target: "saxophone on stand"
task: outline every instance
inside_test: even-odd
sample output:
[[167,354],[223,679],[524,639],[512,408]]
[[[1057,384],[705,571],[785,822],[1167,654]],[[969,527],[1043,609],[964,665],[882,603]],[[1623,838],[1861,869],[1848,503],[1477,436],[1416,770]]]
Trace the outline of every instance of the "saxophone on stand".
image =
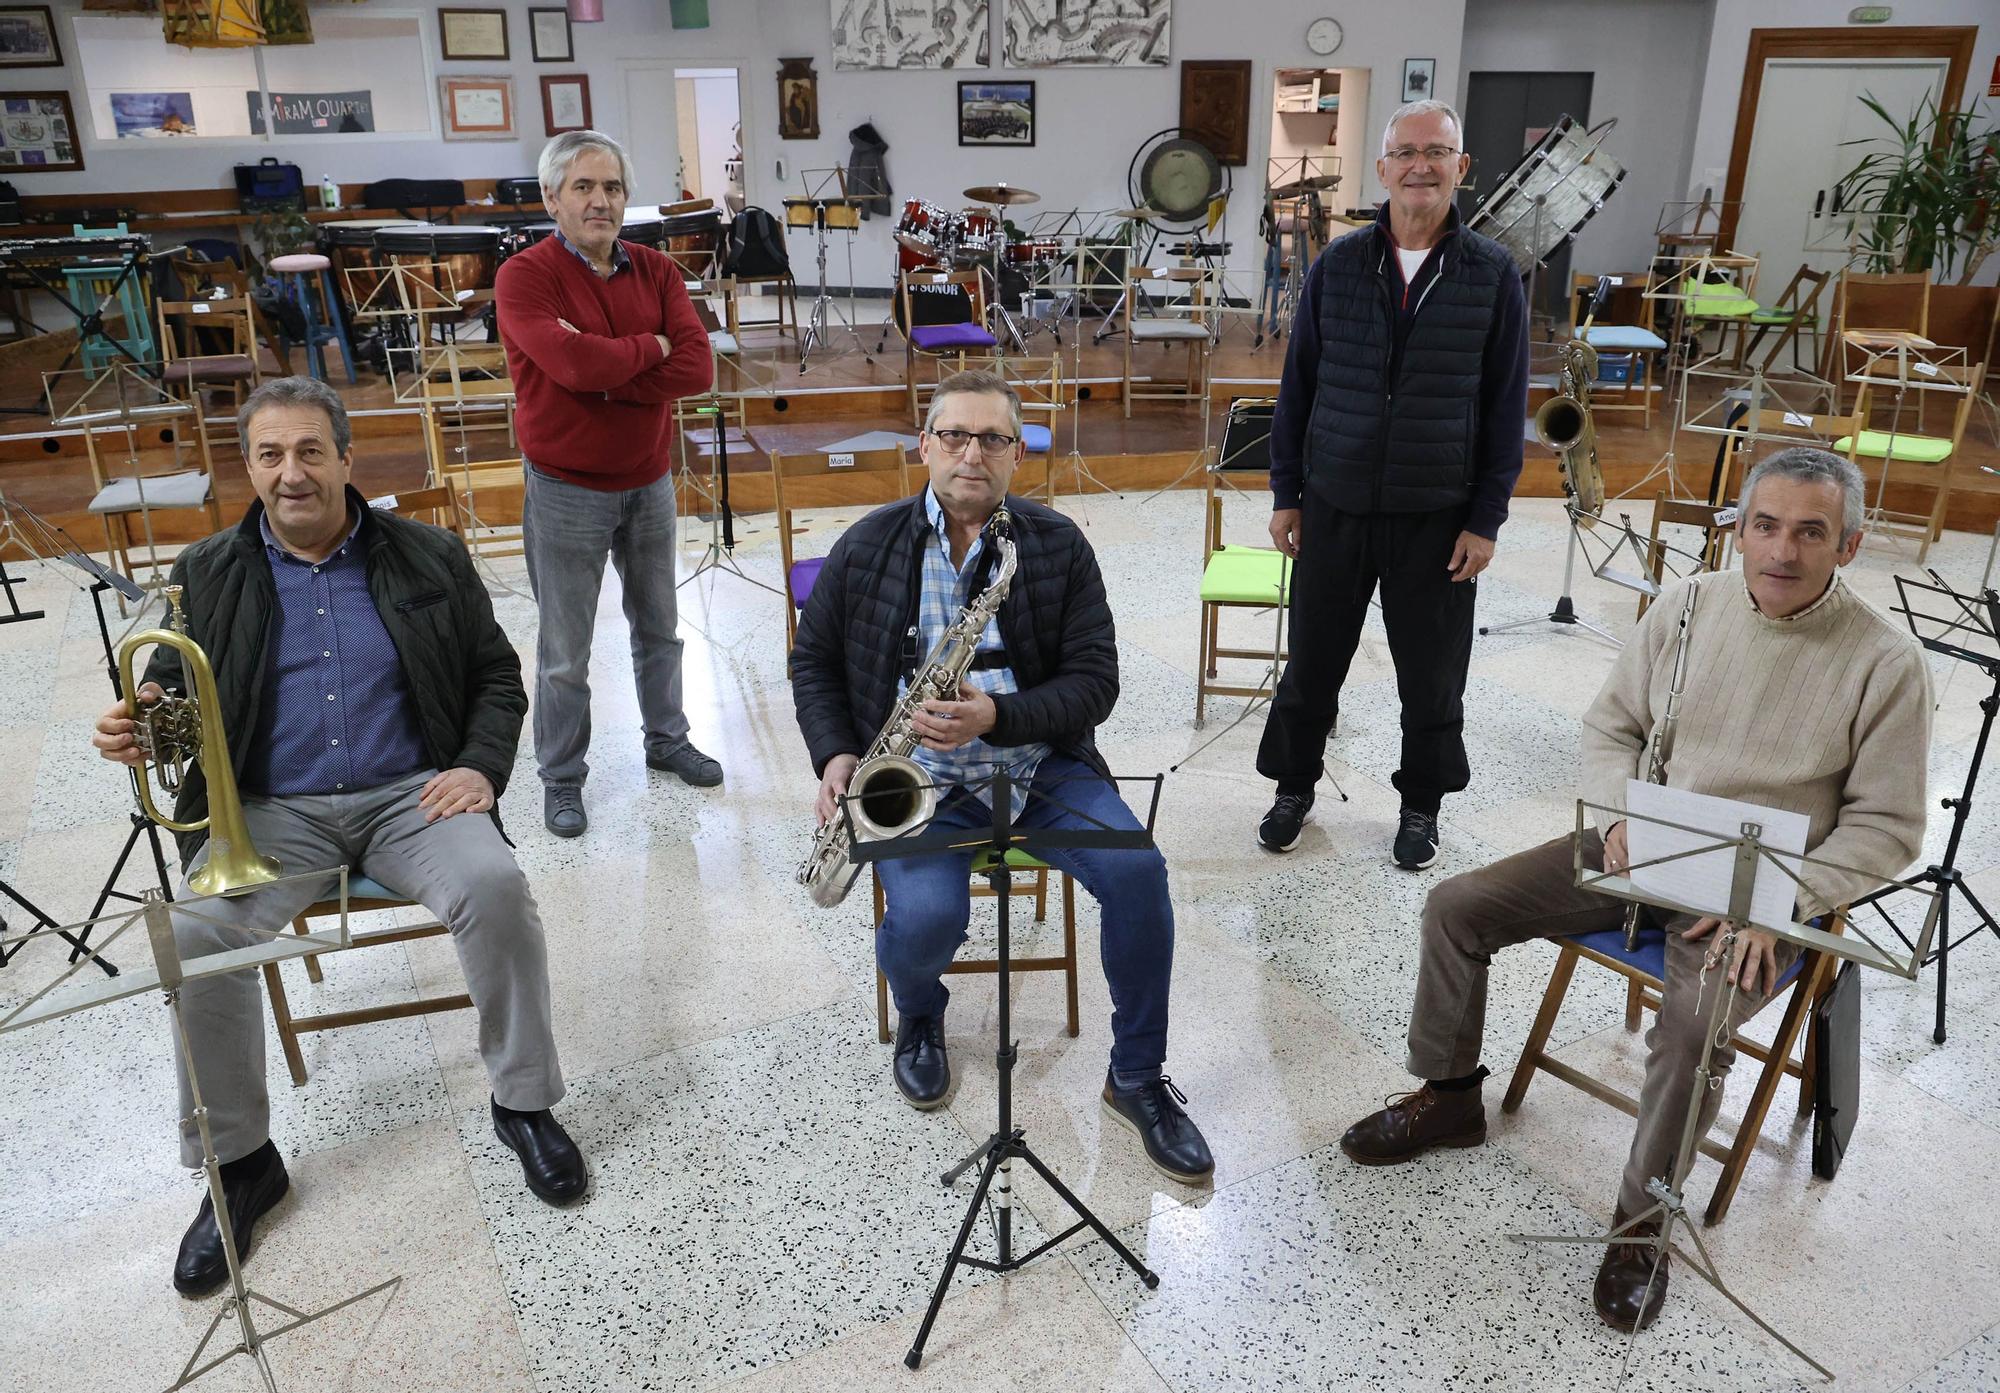
[[852,836],[868,842],[901,836],[931,819],[938,800],[931,776],[911,755],[922,741],[911,722],[927,700],[955,698],[977,652],[980,639],[1007,596],[1018,563],[1009,514],[1003,504],[988,522],[985,535],[998,554],[997,570],[988,586],[970,601],[940,637],[855,770],[845,800],[853,831],[839,809],[817,830],[811,849],[794,876],[820,907],[831,908],[845,899],[860,872],[860,865],[849,860]]

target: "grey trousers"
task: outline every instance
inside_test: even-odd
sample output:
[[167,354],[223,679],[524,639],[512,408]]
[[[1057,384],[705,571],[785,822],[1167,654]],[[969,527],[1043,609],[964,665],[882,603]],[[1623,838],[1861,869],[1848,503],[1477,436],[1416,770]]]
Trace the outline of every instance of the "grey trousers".
[[[287,874],[345,865],[422,904],[449,928],[479,1020],[480,1048],[495,1098],[505,1107],[528,1111],[552,1107],[565,1093],[553,1034],[546,952],[541,922],[524,877],[490,816],[466,813],[427,824],[416,800],[431,770],[389,784],[350,794],[244,799],[245,823],[259,851],[277,858]],[[269,1136],[261,974],[253,969],[187,982],[181,994],[189,1041],[219,1160],[227,1162],[257,1150]],[[176,940],[184,957],[270,941],[256,930],[283,930],[304,907],[332,893],[332,885],[306,881],[211,901],[173,915]],[[178,1072],[182,1164],[197,1168],[203,1158],[184,1069]]]
[[539,614],[533,731],[540,776],[546,786],[582,786],[588,775],[587,753],[591,729],[589,667],[604,566],[608,554],[621,580],[646,753],[662,755],[688,742],[689,726],[682,709],[682,641],[677,637],[676,504],[672,474],[641,488],[606,493],[555,479],[530,464],[527,468],[523,518],[526,563]]
[[[1428,896],[1422,920],[1419,976],[1408,1039],[1408,1070],[1425,1079],[1457,1078],[1479,1066],[1486,1004],[1487,972],[1493,951],[1518,943],[1614,928],[1623,923],[1625,902],[1574,885],[1570,834],[1475,871],[1442,881]],[[1678,932],[1694,922],[1683,916],[1669,922],[1662,1008],[1646,1038],[1648,1055],[1634,1138],[1620,1185],[1619,1203],[1629,1216],[1652,1205],[1644,1189],[1650,1178],[1671,1172],[1715,993],[1726,985],[1722,971],[1709,971],[1703,991],[1701,964],[1713,939],[1687,940]],[[1737,1056],[1733,1047],[1717,1048],[1710,1063],[1718,1083],[1704,1095],[1698,1126],[1704,1136],[1719,1110],[1723,1080]],[[1726,1016],[1730,1036],[1771,999],[1739,990]],[[1591,869],[1602,869],[1602,845],[1596,831],[1585,831],[1584,861]],[[1781,974],[1801,950],[1782,941],[1777,947]]]

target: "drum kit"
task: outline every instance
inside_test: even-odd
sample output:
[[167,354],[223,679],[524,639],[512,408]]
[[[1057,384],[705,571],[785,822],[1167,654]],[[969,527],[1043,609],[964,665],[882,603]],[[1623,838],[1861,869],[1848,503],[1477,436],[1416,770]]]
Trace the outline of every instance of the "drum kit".
[[[956,211],[924,198],[907,198],[895,227],[899,280],[904,273],[979,269],[985,272],[996,292],[989,300],[996,339],[1003,328],[1018,349],[1024,349],[1032,324],[1025,330],[1008,305],[1019,300],[1025,308],[1037,281],[1045,279],[1053,268],[1072,255],[1075,238],[1041,233],[1018,235],[1008,229],[1005,210],[1041,202],[1038,192],[1003,183],[966,187],[960,195],[972,205]],[[948,291],[954,319],[968,299],[961,288],[939,286]],[[905,310],[899,295],[892,309],[897,328],[907,330]],[[1053,317],[1046,327],[1060,341]]]

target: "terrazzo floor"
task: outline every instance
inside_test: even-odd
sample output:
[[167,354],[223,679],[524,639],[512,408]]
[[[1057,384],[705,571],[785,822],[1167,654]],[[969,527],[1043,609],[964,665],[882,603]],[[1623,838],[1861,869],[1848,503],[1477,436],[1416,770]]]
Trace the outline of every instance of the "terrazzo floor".
[[[1791,1390],[1818,1380],[1682,1269],[1662,1322],[1630,1347],[1590,1312],[1593,1251],[1509,1243],[1513,1231],[1586,1233],[1605,1218],[1631,1126],[1620,1113],[1547,1079],[1508,1117],[1489,1087],[1490,1144],[1380,1171],[1351,1166],[1335,1144],[1346,1124],[1407,1084],[1401,1068],[1419,908],[1430,884],[1562,832],[1571,819],[1578,717],[1612,662],[1607,644],[1545,625],[1477,640],[1467,700],[1473,787],[1447,804],[1441,861],[1419,876],[1389,864],[1398,713],[1379,620],[1365,633],[1346,696],[1316,821],[1288,859],[1253,845],[1270,789],[1251,767],[1262,718],[1225,699],[1192,728],[1200,496],[1066,499],[1098,550],[1120,630],[1123,694],[1099,741],[1120,772],[1166,775],[1157,832],[1172,871],[1178,926],[1169,1068],[1218,1155],[1212,1188],[1166,1182],[1095,1103],[1110,1036],[1094,905],[1080,896],[1081,1034],[1068,1037],[1055,976],[1016,981],[1016,1114],[1040,1154],[1163,1278],[1144,1290],[1101,1242],[1074,1240],[1018,1276],[959,1281],[916,1374],[901,1365],[968,1192],[936,1176],[990,1131],[995,1099],[992,980],[960,977],[948,1026],[957,1080],[947,1108],[925,1116],[899,1101],[876,1035],[867,895],[819,912],[792,885],[813,787],[785,685],[779,601],[710,570],[682,589],[689,717],[728,781],[705,792],[643,769],[618,604],[600,608],[590,833],[570,843],[546,835],[528,749],[501,808],[546,922],[568,1097],[559,1109],[594,1168],[590,1199],[561,1212],[532,1199],[489,1126],[471,1013],[402,1020],[306,1037],[309,1084],[293,1090],[272,1043],[273,1125],[296,1187],[262,1232],[249,1272],[267,1294],[318,1305],[399,1274],[402,1286],[270,1346],[285,1390],[1039,1389],[1614,1389]],[[1952,960],[1949,1043],[1930,1040],[1933,980],[1866,982],[1863,1118],[1837,1182],[1818,1182],[1784,1085],[1728,1221],[1704,1235],[1735,1292],[1857,1390],[1995,1390],[2000,1370],[2000,942],[1974,938]],[[172,1067],[157,998],[143,997],[0,1039],[0,1390],[128,1390],[167,1385],[220,1301],[182,1302],[167,1283],[173,1252],[201,1191],[172,1153]],[[125,835],[123,777],[85,744],[106,695],[90,598],[38,566],[20,592],[47,619],[0,628],[0,875],[65,921],[83,915]],[[295,1011],[457,988],[451,946],[436,939],[330,958],[323,986],[284,968]],[[1554,502],[1521,501],[1479,595],[1482,624],[1541,615],[1560,586],[1566,533]],[[1580,971],[1554,1038],[1567,1057],[1633,1086],[1644,1058],[1608,974]],[[1503,1077],[1519,1051],[1555,952],[1537,943],[1495,962],[1487,1061]],[[1932,794],[1954,792],[1977,733],[1983,682],[1938,658]],[[492,571],[499,617],[532,667],[535,614],[517,561]],[[2000,902],[2000,824],[1980,805],[1960,864]],[[1030,1243],[1070,1222],[1052,1191],[1020,1175],[1017,1233]],[[1914,559],[1871,545],[1847,576],[1879,604]],[[1950,534],[1929,559],[1948,579],[1977,583],[1988,539]],[[1622,633],[1633,597],[1586,576],[1575,598],[1585,616]],[[37,945],[0,970],[0,1001],[47,979],[61,955]],[[750,518],[737,559],[751,576],[777,578],[769,520]],[[1231,534],[1256,542],[1262,518],[1232,503]],[[198,1386],[253,1388],[238,1360]],[[821,550],[837,529],[828,513],[800,543]],[[1717,1169],[1702,1161],[1690,1195],[1704,1203]],[[1750,1085],[1739,1076],[1723,1109],[1733,1125]],[[1046,926],[1021,931],[1022,952],[1053,941]],[[707,536],[690,522],[684,574]]]

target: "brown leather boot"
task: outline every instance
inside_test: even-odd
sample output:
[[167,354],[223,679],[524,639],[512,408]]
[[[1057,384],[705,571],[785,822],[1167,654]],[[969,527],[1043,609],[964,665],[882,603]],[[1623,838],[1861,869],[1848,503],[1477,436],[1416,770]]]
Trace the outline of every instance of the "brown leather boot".
[[[1593,1289],[1593,1304],[1598,1315],[1609,1325],[1622,1331],[1645,1330],[1656,1320],[1663,1306],[1670,1274],[1671,1249],[1660,1254],[1657,1274],[1652,1271],[1656,1252],[1650,1244],[1619,1244],[1608,1245]],[[1649,1239],[1658,1237],[1662,1225],[1657,1221],[1646,1221],[1625,1229],[1625,1236]],[[1625,1224],[1628,1217],[1620,1207],[1614,1214],[1613,1227]]]
[[1480,1085],[1461,1090],[1437,1091],[1427,1083],[1418,1090],[1386,1099],[1387,1106],[1352,1125],[1341,1138],[1341,1148],[1353,1160],[1364,1165],[1388,1165],[1406,1162],[1437,1146],[1463,1148],[1481,1145],[1487,1137]]

